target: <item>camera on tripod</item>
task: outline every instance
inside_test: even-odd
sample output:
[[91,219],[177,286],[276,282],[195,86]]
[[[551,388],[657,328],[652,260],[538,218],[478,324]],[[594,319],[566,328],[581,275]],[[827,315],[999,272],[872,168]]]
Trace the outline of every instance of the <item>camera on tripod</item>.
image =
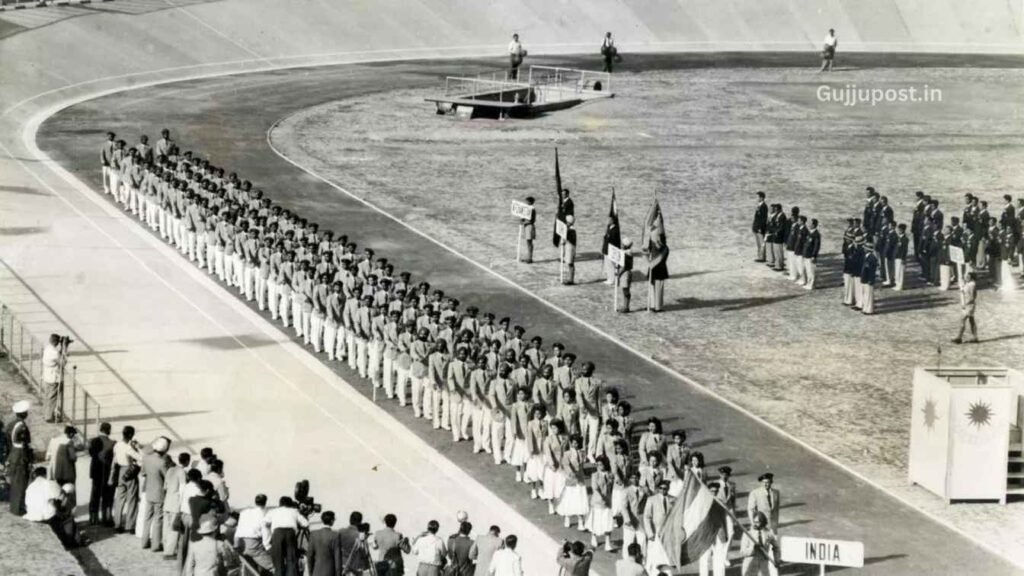
[[312,514],[318,514],[322,512],[322,505],[315,502],[315,499],[309,495],[310,486],[309,481],[304,479],[296,483],[294,495],[294,499],[297,505],[299,513],[306,517]]

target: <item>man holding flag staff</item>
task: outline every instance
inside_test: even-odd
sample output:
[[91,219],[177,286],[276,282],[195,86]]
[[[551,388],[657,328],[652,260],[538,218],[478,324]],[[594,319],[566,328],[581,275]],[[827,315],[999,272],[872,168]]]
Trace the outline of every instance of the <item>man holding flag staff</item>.
[[663,306],[664,298],[664,284],[669,275],[667,260],[669,255],[662,213],[657,198],[646,216],[643,232],[643,248],[648,258],[648,310],[652,312],[660,312]]

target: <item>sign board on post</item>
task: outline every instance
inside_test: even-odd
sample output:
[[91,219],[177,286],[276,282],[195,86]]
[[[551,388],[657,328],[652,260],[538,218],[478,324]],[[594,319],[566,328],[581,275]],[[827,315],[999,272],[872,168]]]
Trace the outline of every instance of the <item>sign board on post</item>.
[[862,568],[864,564],[864,548],[862,542],[831,540],[816,538],[795,537],[783,536],[781,540],[781,560],[788,563],[809,564],[816,564],[822,567],[823,572],[825,566],[836,566]]
[[610,262],[615,265],[621,267],[625,265],[625,252],[619,248],[610,244],[609,243],[607,257]]
[[963,248],[955,246],[949,246],[950,260],[954,263],[962,265],[966,263],[965,262]]
[[516,200],[512,200],[511,205],[511,215],[518,218],[529,220],[532,216],[534,207],[522,202]]
[[567,228],[566,223],[560,220],[556,220],[556,232],[559,237],[563,239],[567,238]]

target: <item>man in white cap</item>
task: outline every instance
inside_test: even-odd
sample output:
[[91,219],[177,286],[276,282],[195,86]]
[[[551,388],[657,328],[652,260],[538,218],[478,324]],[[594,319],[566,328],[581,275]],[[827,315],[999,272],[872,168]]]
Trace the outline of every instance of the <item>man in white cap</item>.
[[6,474],[10,489],[10,513],[20,516],[26,514],[25,496],[29,483],[29,477],[33,458],[31,442],[31,434],[26,421],[31,404],[27,401],[19,401],[13,405],[12,410],[16,418],[7,426],[6,433],[10,446],[6,466]]
[[564,274],[561,282],[566,285],[570,285],[574,284],[575,263],[577,239],[576,232],[574,226],[575,218],[572,214],[565,217],[566,233],[565,237],[561,238],[562,248],[562,256],[564,264]]
[[166,454],[170,447],[170,440],[165,437],[159,437],[152,443],[152,451],[144,456],[142,463],[142,472],[145,476],[144,491],[144,496],[146,504],[142,533],[142,549],[148,549],[152,546],[154,552],[163,552],[163,504],[165,489],[165,478],[170,465],[167,460]]

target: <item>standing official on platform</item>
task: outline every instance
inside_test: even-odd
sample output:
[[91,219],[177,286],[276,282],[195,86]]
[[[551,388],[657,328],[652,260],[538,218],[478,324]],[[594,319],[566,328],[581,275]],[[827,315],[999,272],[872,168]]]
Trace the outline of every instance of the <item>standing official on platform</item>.
[[514,33],[507,49],[509,55],[510,63],[509,80],[514,81],[518,80],[519,68],[527,54],[520,41],[518,33]]
[[827,71],[831,72],[833,69],[833,65],[838,41],[834,29],[829,29],[828,35],[825,38],[823,43],[822,58],[822,65],[819,72]]
[[15,416],[5,431],[10,447],[7,457],[5,470],[10,492],[9,494],[10,510],[13,515],[21,516],[26,513],[25,494],[28,487],[31,469],[34,461],[30,430],[26,422],[31,404],[27,401],[19,401],[13,405],[12,410]]
[[602,42],[601,51],[604,63],[603,71],[609,73],[613,73],[613,62],[620,62],[621,58],[614,43],[611,32],[607,32]]
[[756,251],[755,262],[766,262],[766,238],[768,222],[768,207],[765,201],[765,192],[759,191],[756,193],[758,200],[753,220],[752,231],[755,241]]

